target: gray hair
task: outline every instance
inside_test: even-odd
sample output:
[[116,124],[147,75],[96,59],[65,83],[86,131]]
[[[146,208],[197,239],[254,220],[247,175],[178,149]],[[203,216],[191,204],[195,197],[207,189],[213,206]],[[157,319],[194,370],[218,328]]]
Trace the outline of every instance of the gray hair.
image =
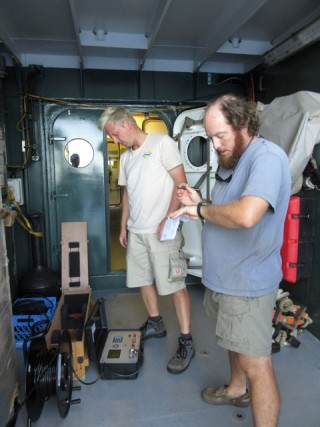
[[111,121],[117,124],[122,124],[124,120],[128,120],[136,124],[136,122],[132,115],[126,108],[122,107],[107,107],[103,112],[99,120],[99,129],[104,130],[109,121]]

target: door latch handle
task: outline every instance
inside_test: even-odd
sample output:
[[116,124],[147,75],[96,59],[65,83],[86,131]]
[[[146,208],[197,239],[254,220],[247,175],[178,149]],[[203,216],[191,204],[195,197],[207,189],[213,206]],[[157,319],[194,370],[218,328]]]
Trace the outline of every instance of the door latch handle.
[[68,198],[69,196],[69,194],[67,193],[57,194],[54,192],[52,192],[51,195],[52,200],[54,201],[58,198]]

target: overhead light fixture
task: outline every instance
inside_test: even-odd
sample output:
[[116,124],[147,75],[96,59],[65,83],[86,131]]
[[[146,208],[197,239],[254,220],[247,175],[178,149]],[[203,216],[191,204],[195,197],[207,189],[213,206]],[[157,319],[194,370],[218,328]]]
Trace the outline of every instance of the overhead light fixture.
[[264,60],[265,64],[270,66],[275,64],[285,59],[303,48],[308,46],[317,41],[320,40],[320,18],[319,18],[301,30],[295,33],[289,38],[264,55]]
[[107,31],[105,31],[102,29],[96,29],[98,30],[94,30],[93,33],[98,41],[105,41],[105,37],[107,33]]
[[233,38],[229,40],[230,45],[231,43],[232,48],[239,48],[239,46],[241,42],[241,38],[237,37],[233,37]]

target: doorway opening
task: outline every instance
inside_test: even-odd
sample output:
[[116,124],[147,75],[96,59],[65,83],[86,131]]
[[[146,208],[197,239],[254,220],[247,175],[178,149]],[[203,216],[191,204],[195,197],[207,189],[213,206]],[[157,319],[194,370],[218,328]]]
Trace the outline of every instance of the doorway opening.
[[[119,241],[121,214],[122,189],[118,184],[120,157],[125,148],[121,145],[117,144],[107,135],[108,174],[109,209],[110,219],[110,250],[111,260],[110,258],[111,271],[126,270],[126,250],[121,246]],[[134,112],[132,114],[136,121],[137,125],[147,133],[154,133],[169,134],[168,128],[164,120],[156,114],[150,113]]]

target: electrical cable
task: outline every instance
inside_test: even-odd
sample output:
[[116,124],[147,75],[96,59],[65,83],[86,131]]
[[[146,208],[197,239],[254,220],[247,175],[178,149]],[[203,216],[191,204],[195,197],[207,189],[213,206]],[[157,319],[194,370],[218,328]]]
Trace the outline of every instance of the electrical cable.
[[33,382],[35,391],[37,396],[44,401],[46,401],[55,393],[56,387],[56,381],[57,377],[56,372],[56,366],[53,364],[56,360],[58,353],[57,349],[53,348],[48,350],[44,349],[36,354],[34,368],[33,372],[34,374]]
[[14,325],[15,331],[19,336],[23,331],[24,335],[29,330],[29,335],[37,332],[43,331],[47,328],[50,321],[50,314],[54,305],[52,301],[48,298],[44,298],[37,300],[33,298],[20,298],[15,301],[12,306],[12,311],[14,316],[16,316]]
[[95,384],[100,378],[101,380],[102,374],[99,369],[99,374],[97,378],[90,382],[86,382],[81,379],[77,374],[73,367],[72,368],[73,373],[79,382],[84,385],[88,385],[89,386]]
[[[52,309],[54,307],[54,303],[50,298],[44,297],[37,297],[33,295],[28,294],[21,298],[17,298],[12,305],[13,308],[20,305],[22,303],[28,302],[29,303],[33,304],[33,303],[37,304],[40,303],[45,305],[45,311],[48,311],[48,309]],[[45,304],[46,301],[47,307]],[[40,301],[43,300],[45,301]],[[49,308],[48,306],[49,304]]]
[[37,301],[30,299],[21,299],[21,300],[14,303],[12,307],[13,314],[16,315],[26,315],[30,314],[37,315],[46,315],[48,311],[48,307],[41,301]]

